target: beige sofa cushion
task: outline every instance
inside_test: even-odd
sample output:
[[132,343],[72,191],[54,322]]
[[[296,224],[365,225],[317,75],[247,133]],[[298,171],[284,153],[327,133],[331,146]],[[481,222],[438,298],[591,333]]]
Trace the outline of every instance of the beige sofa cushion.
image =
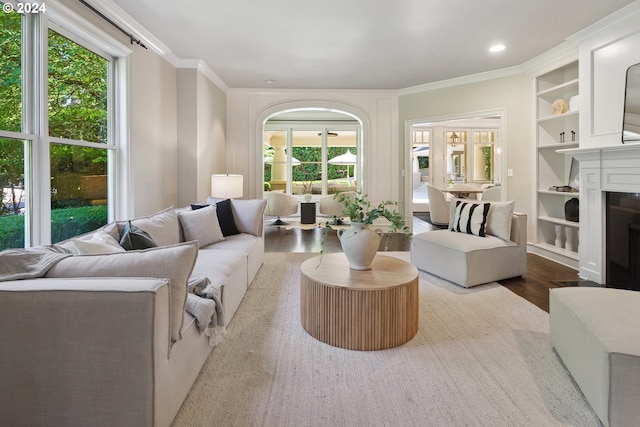
[[134,277],[169,278],[170,306],[170,324],[171,338],[173,342],[181,339],[180,333],[183,323],[183,315],[186,299],[188,281],[194,266],[198,252],[197,242],[193,241],[170,246],[152,248],[144,250],[107,254],[78,255],[66,258],[55,264],[47,273],[45,277]]

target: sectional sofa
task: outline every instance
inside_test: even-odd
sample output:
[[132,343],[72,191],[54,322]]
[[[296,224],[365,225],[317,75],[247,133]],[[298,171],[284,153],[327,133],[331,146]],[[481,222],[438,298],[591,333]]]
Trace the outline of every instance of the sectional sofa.
[[[95,232],[60,244],[68,249],[84,248],[83,253],[67,254],[49,268],[44,277],[0,282],[0,418],[5,426],[169,426],[173,420],[212,349],[211,337],[204,333],[193,315],[185,311],[189,279],[207,278],[217,287],[224,311],[224,326],[228,325],[263,261],[264,253],[263,229],[265,200],[233,200],[225,202],[238,233],[224,236],[217,227],[212,233],[209,226],[219,211],[218,207],[168,209],[148,217],[110,224]],[[88,253],[106,243],[112,245],[110,234],[115,242],[126,228],[144,231],[158,246],[142,250],[122,251],[114,247],[114,253]]]

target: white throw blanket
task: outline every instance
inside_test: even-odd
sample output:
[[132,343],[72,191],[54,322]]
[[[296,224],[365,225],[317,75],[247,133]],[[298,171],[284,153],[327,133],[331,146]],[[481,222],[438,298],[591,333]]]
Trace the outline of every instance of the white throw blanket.
[[208,278],[191,278],[189,281],[187,298],[185,310],[195,317],[200,332],[205,333],[209,338],[209,343],[212,347],[221,342],[226,330],[224,326],[224,311],[220,297],[221,286],[216,284],[212,284]]

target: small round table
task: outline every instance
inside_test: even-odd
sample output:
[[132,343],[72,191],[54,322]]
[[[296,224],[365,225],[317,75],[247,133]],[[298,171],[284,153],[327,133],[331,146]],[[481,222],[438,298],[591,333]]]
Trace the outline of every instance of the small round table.
[[394,347],[405,343],[414,337],[418,329],[418,271],[412,264],[391,256],[377,254],[370,270],[359,271],[350,269],[344,253],[334,253],[312,258],[304,262],[301,267],[301,322],[304,329],[312,336],[322,342],[338,347],[354,350],[380,350]]

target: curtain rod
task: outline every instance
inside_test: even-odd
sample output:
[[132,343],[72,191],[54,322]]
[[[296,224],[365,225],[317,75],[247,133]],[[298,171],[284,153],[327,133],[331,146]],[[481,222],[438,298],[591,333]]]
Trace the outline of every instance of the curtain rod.
[[124,34],[129,37],[131,44],[135,43],[144,48],[147,49],[147,47],[140,40],[135,38],[132,33],[129,33],[108,17],[91,5],[84,0],[79,0],[80,4],[81,3],[92,11],[110,24]]

